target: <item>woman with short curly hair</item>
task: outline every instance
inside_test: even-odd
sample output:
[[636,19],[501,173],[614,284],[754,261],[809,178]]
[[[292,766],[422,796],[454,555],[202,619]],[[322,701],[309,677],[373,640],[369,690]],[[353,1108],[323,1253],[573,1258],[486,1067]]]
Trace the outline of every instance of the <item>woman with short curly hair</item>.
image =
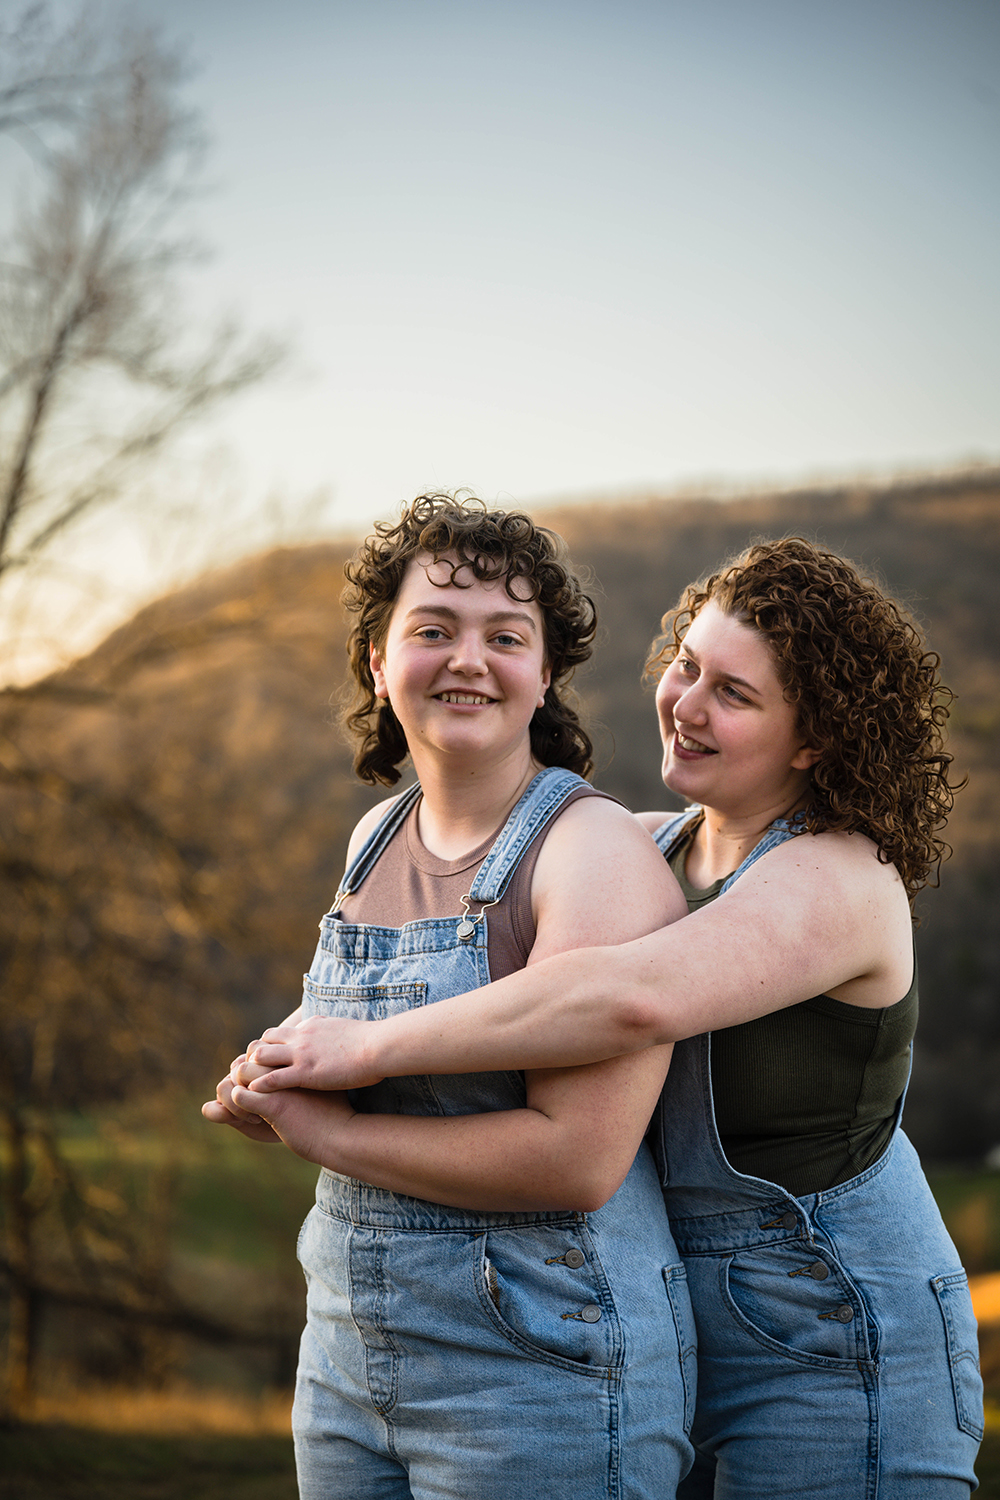
[[373,1077],[492,1067],[570,1065],[676,1042],[654,1136],[671,1224],[688,1273],[699,1340],[695,1467],[676,1492],[685,1500],[949,1500],[969,1495],[983,1421],[975,1326],[967,1282],[912,1148],[899,1128],[918,1007],[910,903],[947,851],[939,833],[954,798],[942,736],[950,693],[938,682],[938,662],[900,606],[852,564],[819,546],[794,538],[760,543],[684,593],[651,657],[667,787],[688,804],[684,812],[640,815],[688,899],[688,918],[632,943],[557,956],[437,1010],[363,1026],[319,1027],[259,1056],[279,1069],[255,1088],[342,1087]]
[[419,496],[397,521],[379,523],[345,567],[347,582],[341,600],[352,622],[347,648],[351,667],[343,723],[355,746],[354,770],[365,783],[395,785],[408,752],[407,741],[390,703],[378,694],[369,658],[372,646],[382,649],[405,572],[416,553],[456,558],[452,576],[462,587],[473,581],[501,581],[507,594],[525,594],[536,600],[542,612],[546,653],[552,681],[529,726],[532,751],[541,764],[563,766],[586,778],[592,770],[592,745],[566,692],[573,670],[591,657],[597,621],[593,603],[569,563],[562,539],[518,512],[492,511],[472,496],[463,500],[445,493]]
[[[693,1414],[694,1340],[689,1298],[645,1133],[666,1072],[669,1048],[581,1068],[377,1081],[351,1094],[286,1091],[272,1131],[227,1077],[206,1115],[263,1141],[280,1139],[324,1169],[298,1244],[309,1290],[292,1419],[301,1500],[516,1500],[532,1495],[598,1500],[671,1500],[694,1455],[686,1433]],[[276,1035],[345,1018],[437,1009],[448,997],[560,951],[647,933],[685,913],[678,885],[628,810],[585,783],[591,745],[566,697],[569,674],[589,656],[596,615],[559,539],[519,513],[492,511],[472,497],[422,496],[364,542],[347,570],[354,694],[345,718],[358,739],[357,770],[365,781],[394,785],[408,756],[418,780],[362,817],[349,845],[346,872],[304,983],[303,1006]]]

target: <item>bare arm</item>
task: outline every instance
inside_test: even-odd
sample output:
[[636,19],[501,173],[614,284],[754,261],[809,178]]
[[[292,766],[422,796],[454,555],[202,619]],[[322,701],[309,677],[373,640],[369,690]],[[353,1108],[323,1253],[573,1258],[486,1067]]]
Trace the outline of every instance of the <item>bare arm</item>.
[[377,1023],[332,1022],[325,1043],[325,1086],[356,1086],[385,1076],[585,1063],[739,1023],[824,993],[861,1005],[883,1006],[901,997],[908,986],[912,960],[910,917],[901,882],[893,867],[879,864],[874,846],[860,834],[801,835],[767,854],[722,898],[680,923],[622,945],[560,954],[466,996]]
[[[632,1163],[665,1076],[670,1048],[654,1048],[641,1054],[578,1068],[537,1071],[528,1075],[525,1109],[445,1118],[355,1114],[340,1096],[326,1101],[297,1087],[234,1092],[241,1107],[257,1109],[291,1147],[309,1158],[364,1181],[426,1199],[471,1208],[597,1208],[616,1191]],[[647,835],[616,805],[590,798],[571,806],[555,823],[542,848],[532,885],[538,935],[529,962],[533,967],[559,951],[641,930],[649,932],[685,913],[683,897]],[[293,1040],[256,1049],[262,1066],[290,1056],[288,1065],[269,1077],[271,1082],[304,1081]],[[309,1035],[321,1059],[323,1027]]]

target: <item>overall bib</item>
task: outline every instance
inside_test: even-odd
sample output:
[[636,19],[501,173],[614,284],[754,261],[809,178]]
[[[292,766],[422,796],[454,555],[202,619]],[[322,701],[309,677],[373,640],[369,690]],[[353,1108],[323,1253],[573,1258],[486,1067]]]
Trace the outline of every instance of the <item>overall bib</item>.
[[[687,1500],[960,1500],[976,1484],[972,1466],[984,1428],[975,1323],[966,1278],[911,1145],[898,1126],[883,1156],[860,1175],[831,1189],[795,1199],[779,1185],[735,1171],[724,1154],[716,1125],[712,1094],[710,1034],[676,1045],[659,1112],[658,1152],[672,1229],[687,1269],[699,1340],[699,1386],[694,1430],[696,1464],[677,1494]],[[795,835],[787,820],[778,820],[724,886],[720,895],[762,855]],[[700,811],[690,809],[662,826],[654,836],[666,857]]]
[[[598,1212],[489,1212],[436,1205],[324,1170],[298,1245],[309,1293],[293,1416],[301,1500],[521,1500],[533,1496],[564,1500],[671,1500],[693,1457],[687,1434],[694,1411],[695,1345],[685,1274],[670,1233],[655,1165],[645,1143],[619,1192]],[[531,840],[581,782],[573,773],[551,768],[537,775],[509,817],[472,883],[468,913],[391,928],[324,917],[314,962],[305,980],[304,1014],[376,1019],[465,992],[488,982],[487,908],[500,897]],[[509,1073],[393,1078],[351,1095],[355,1107],[366,1112],[445,1116],[525,1107],[524,1075]],[[340,895],[357,889],[404,821],[420,791],[416,786],[399,798],[346,873]]]

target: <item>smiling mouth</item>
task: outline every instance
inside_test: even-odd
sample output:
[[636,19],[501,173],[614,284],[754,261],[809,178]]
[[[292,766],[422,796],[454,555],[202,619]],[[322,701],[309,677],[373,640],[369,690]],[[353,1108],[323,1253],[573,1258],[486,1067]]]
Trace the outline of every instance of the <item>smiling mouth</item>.
[[435,695],[437,701],[457,705],[485,705],[494,702],[491,698],[483,695],[453,691],[449,691]]
[[695,753],[714,754],[718,752],[699,742],[682,735],[678,729],[675,731],[677,744],[681,749],[691,753]]

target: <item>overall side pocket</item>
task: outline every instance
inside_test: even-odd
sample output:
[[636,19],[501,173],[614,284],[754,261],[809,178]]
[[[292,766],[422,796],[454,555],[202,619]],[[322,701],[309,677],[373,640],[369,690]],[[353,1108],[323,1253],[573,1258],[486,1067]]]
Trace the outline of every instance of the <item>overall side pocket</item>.
[[937,1298],[943,1319],[958,1423],[960,1429],[980,1441],[984,1435],[983,1386],[979,1368],[977,1326],[971,1302],[966,1273],[961,1271],[931,1278],[931,1286]]

